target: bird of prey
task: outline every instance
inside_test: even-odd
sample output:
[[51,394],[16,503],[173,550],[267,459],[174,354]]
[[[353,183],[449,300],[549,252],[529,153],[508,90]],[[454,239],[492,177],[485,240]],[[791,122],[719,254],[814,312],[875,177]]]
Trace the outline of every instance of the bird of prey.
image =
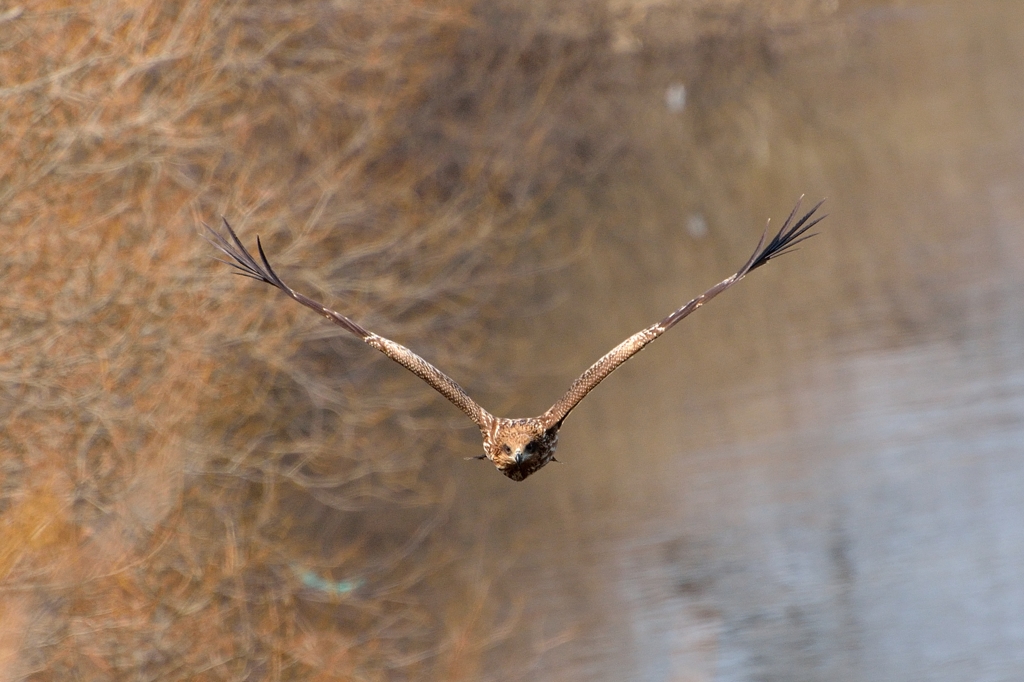
[[465,413],[481,429],[484,453],[471,459],[488,459],[506,476],[516,481],[522,481],[554,459],[559,430],[566,418],[582,399],[615,369],[702,305],[738,282],[749,273],[790,250],[798,243],[815,235],[806,233],[826,216],[814,216],[822,201],[794,222],[800,206],[798,202],[778,233],[766,245],[767,225],[753,254],[738,271],[679,308],[657,323],[634,334],[615,347],[580,375],[561,398],[544,413],[536,417],[512,419],[495,417],[480,406],[450,377],[403,345],[373,333],[345,315],[336,312],[294,290],[284,283],[271,266],[257,237],[259,261],[246,249],[226,220],[224,224],[231,241],[205,224],[208,234],[207,239],[231,260],[223,261],[236,269],[236,273],[273,285],[298,302],[310,308],[351,333],[418,376]]

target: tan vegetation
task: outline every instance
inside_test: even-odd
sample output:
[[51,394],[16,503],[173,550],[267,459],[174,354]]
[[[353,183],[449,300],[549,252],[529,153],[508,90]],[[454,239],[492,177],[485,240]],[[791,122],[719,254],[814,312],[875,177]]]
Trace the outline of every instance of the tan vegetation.
[[[501,626],[476,604],[485,584],[465,585],[465,609],[439,615],[418,598],[417,584],[446,563],[416,545],[444,509],[444,484],[430,475],[429,463],[461,451],[461,434],[448,435],[436,396],[336,330],[214,262],[196,226],[226,214],[249,242],[257,231],[295,285],[345,307],[345,312],[395,338],[405,339],[457,376],[472,377],[493,312],[488,303],[513,271],[532,272],[563,257],[542,244],[570,240],[529,226],[532,213],[574,167],[545,119],[576,56],[548,60],[522,20],[499,41],[466,3],[215,2],[207,0],[65,3],[26,2],[0,16],[0,395],[2,495],[0,502],[0,658],[4,679],[339,679],[434,675],[456,679],[474,674],[474,653],[500,637]],[[367,531],[364,519],[383,500],[405,520],[403,534]]]

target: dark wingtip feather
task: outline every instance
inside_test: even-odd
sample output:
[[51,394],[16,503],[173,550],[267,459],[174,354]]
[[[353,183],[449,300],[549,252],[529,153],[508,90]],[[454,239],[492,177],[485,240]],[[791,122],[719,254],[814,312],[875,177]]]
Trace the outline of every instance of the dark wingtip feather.
[[824,198],[820,201],[798,220],[794,224],[793,220],[799,210],[802,199],[801,197],[781,228],[772,240],[765,246],[757,252],[750,265],[748,272],[762,266],[772,259],[791,252],[796,245],[812,237],[817,233],[805,234],[812,228],[825,218],[827,214],[812,218],[825,201]]
[[215,259],[235,268],[235,274],[258,280],[275,286],[287,292],[288,288],[273,271],[257,237],[258,248],[262,264],[254,258],[241,242],[226,218],[222,217],[223,224],[232,240],[230,241],[219,232],[205,223],[201,223],[206,231],[202,236],[231,260]]
[[271,266],[262,246],[259,236],[257,236],[257,245],[260,258],[265,269],[264,272],[270,277],[271,283],[287,291],[287,288]]

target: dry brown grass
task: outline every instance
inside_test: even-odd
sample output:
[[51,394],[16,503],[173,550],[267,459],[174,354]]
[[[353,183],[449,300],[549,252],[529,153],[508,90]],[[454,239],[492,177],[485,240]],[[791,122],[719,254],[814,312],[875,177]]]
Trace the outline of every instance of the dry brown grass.
[[[467,607],[440,614],[424,605],[416,585],[446,562],[417,545],[444,511],[446,485],[427,466],[474,439],[442,428],[452,420],[435,394],[306,312],[214,263],[195,226],[226,214],[248,242],[258,230],[283,275],[382,333],[415,343],[416,349],[486,393],[477,364],[494,311],[490,303],[509,276],[552,265],[578,233],[558,235],[529,223],[552,189],[599,164],[606,147],[553,130],[551,112],[573,92],[564,86],[587,57],[585,40],[572,49],[537,38],[528,21],[511,16],[499,35],[465,2],[271,3],[198,0],[73,3],[31,0],[0,16],[0,468],[0,661],[5,679],[281,679],[472,678],[477,653],[501,638],[509,616],[488,613],[481,576],[463,588]],[[302,578],[308,568],[322,581],[356,579],[361,588],[337,595]],[[381,507],[406,511],[381,530],[365,520]]]

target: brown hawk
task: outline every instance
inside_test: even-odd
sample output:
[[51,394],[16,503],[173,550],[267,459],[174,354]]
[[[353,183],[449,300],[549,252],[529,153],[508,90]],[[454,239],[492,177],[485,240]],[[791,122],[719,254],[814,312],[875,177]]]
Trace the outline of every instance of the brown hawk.
[[788,252],[798,243],[812,236],[805,233],[826,216],[812,218],[822,202],[794,222],[800,203],[798,202],[778,233],[766,244],[767,226],[751,258],[738,271],[655,324],[627,338],[587,369],[555,404],[539,417],[512,419],[495,417],[478,405],[456,382],[434,366],[404,346],[373,333],[346,316],[332,310],[287,286],[273,270],[257,237],[259,262],[248,252],[225,219],[224,223],[231,240],[204,224],[209,234],[208,240],[234,262],[224,261],[243,275],[275,286],[294,299],[347,330],[418,376],[469,416],[482,432],[484,453],[474,459],[488,459],[507,477],[520,482],[553,460],[559,430],[567,416],[586,395],[616,368],[706,302],[732,286],[753,270]]

